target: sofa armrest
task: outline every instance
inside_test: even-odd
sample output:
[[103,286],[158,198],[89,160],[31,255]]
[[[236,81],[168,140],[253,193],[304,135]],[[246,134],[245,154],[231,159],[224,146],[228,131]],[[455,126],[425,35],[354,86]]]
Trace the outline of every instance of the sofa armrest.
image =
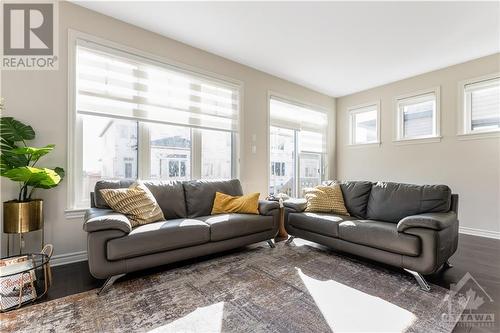
[[280,208],[279,203],[276,201],[263,200],[259,200],[258,210],[261,215],[271,215],[273,214],[272,211]]
[[406,217],[399,221],[397,228],[398,232],[403,232],[407,229],[412,228],[421,228],[430,229],[438,231],[443,230],[458,223],[457,216],[455,212],[451,211],[446,213],[429,213],[414,215]]
[[112,211],[114,210],[108,209],[90,208],[85,213],[83,229],[87,232],[93,232],[105,230],[118,230],[122,231],[127,234],[131,232],[132,226],[128,218],[123,214]]
[[287,208],[291,212],[301,212],[305,211],[307,204],[307,200],[302,198],[298,198],[294,199],[289,199],[284,201],[283,203],[285,208]]

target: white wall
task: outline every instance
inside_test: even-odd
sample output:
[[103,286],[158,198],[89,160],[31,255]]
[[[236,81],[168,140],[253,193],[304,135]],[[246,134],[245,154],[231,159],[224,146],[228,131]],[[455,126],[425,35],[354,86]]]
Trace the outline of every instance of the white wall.
[[[492,231],[489,236],[500,236],[500,138],[494,138],[470,140],[460,140],[457,136],[458,94],[458,82],[469,78],[473,78],[500,71],[500,54],[497,54],[478,59],[357,93],[339,98],[336,102],[337,116],[337,178],[342,179],[358,179],[392,181],[425,184],[441,183],[449,185],[455,193],[460,194],[459,207],[459,219],[462,227]],[[393,123],[394,97],[435,86],[441,86],[441,129],[442,141],[438,143],[399,145],[393,143]],[[347,111],[349,107],[371,102],[381,100],[381,146],[348,147],[348,122]],[[462,231],[475,232],[463,228]]]
[[[6,108],[5,115],[14,117],[33,126],[37,133],[34,145],[57,144],[56,150],[44,160],[43,165],[67,167],[67,125],[68,109],[67,94],[68,86],[67,53],[68,29],[80,31],[208,71],[236,79],[244,82],[243,125],[241,132],[241,150],[240,175],[245,191],[258,191],[267,196],[267,156],[268,152],[267,137],[267,98],[269,90],[329,109],[333,115],[334,99],[292,83],[192,47],[69,3],[61,2],[59,10],[59,71],[3,71],[1,76],[1,95],[5,98]],[[45,200],[46,242],[54,243],[56,255],[85,251],[86,247],[86,236],[82,229],[82,219],[65,219],[67,181],[60,186],[50,191],[40,191],[38,195]],[[7,180],[2,179],[1,199],[4,201],[15,197],[16,186]],[[256,154],[251,153],[251,139],[254,134],[256,138]],[[29,235],[27,242],[36,245],[38,235]],[[5,237],[2,237],[2,254],[6,254]],[[333,152],[329,158],[333,162]],[[336,146],[332,138],[332,147]]]

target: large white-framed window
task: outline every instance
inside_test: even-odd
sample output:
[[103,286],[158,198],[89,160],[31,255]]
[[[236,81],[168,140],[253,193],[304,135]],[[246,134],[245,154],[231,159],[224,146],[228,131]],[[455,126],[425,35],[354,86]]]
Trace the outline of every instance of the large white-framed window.
[[320,184],[324,179],[326,172],[328,114],[326,110],[291,100],[277,94],[269,93],[269,194],[283,193],[295,197],[302,197],[304,188],[313,187]]
[[440,142],[440,87],[436,87],[431,89],[416,92],[397,97],[395,101],[395,119],[394,140],[397,142]]
[[373,102],[355,106],[348,108],[349,136],[349,145],[361,145],[380,144],[380,101]]
[[230,178],[238,176],[237,155],[241,83],[183,67],[144,53],[90,36],[74,32],[70,37],[70,65],[69,171],[70,183],[68,197],[68,210],[87,208],[90,204],[89,195],[98,179],[146,179],[179,180],[206,178]]
[[498,136],[500,133],[500,72],[459,82],[458,103],[459,107],[458,124],[458,134],[473,137],[479,137]]

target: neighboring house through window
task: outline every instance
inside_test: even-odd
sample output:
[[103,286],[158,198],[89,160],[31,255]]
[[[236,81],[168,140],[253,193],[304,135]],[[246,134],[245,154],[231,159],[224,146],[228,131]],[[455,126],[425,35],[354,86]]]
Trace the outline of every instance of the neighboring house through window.
[[197,178],[227,178],[236,177],[236,140],[238,129],[240,94],[240,84],[198,73],[165,63],[152,58],[82,38],[77,38],[72,41],[74,49],[73,89],[74,110],[71,116],[74,121],[70,129],[73,143],[70,153],[71,164],[70,197],[69,209],[89,207],[89,194],[98,180],[128,178],[178,180]]
[[461,97],[459,101],[459,134],[464,135],[497,135],[500,131],[500,73],[497,73],[477,78],[466,80],[459,84],[459,96]]
[[395,133],[395,141],[417,140],[440,139],[440,87],[431,89],[413,93],[402,96],[396,98],[395,123],[396,124]]

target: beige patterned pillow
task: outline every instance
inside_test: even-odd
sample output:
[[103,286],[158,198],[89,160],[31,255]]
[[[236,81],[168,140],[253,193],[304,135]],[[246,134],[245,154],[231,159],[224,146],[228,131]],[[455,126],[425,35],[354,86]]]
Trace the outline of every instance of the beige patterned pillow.
[[136,182],[128,188],[118,189],[101,189],[100,191],[106,203],[115,211],[126,215],[129,219],[133,227],[159,221],[165,219],[162,211],[155,198],[146,186],[140,182]]
[[328,186],[319,185],[314,188],[310,188],[305,190],[305,197],[307,201],[306,212],[324,212],[337,214],[341,215],[350,216],[345,206],[341,189],[340,184],[335,183],[335,184]]

